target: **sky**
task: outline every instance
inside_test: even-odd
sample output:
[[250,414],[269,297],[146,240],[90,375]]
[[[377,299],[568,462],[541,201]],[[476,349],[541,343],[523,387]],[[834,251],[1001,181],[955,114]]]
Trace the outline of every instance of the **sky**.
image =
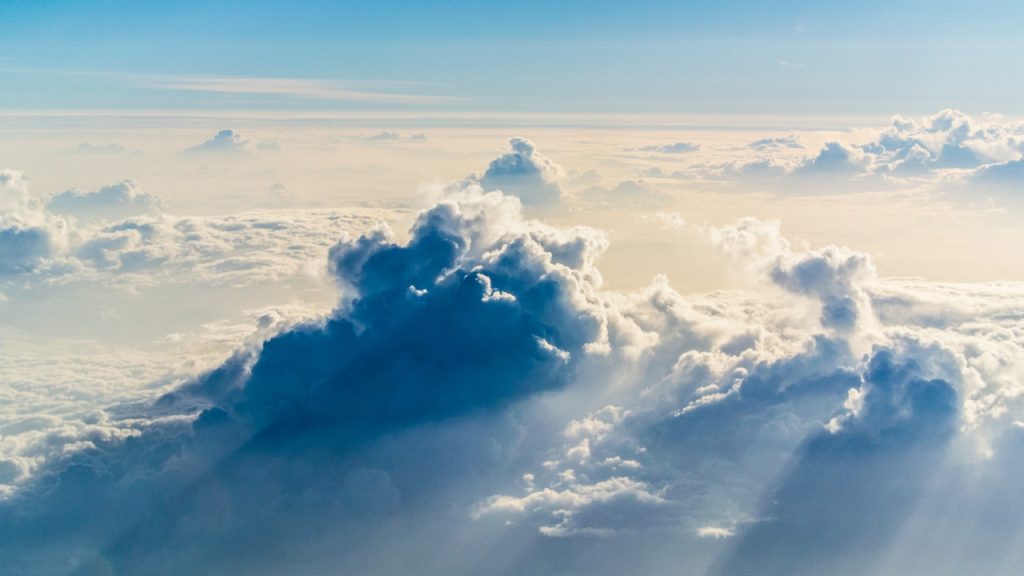
[[972,112],[1024,113],[1017,97],[1022,82],[1014,74],[1022,6],[1005,0],[974,2],[779,2],[765,8],[760,2],[520,2],[513,6],[474,2],[151,2],[6,2],[1,14],[9,25],[0,46],[5,77],[19,88],[5,91],[0,102],[7,110],[106,109],[366,109],[424,107],[441,111],[783,114],[925,114],[950,106]]
[[602,2],[9,2],[0,10],[0,349],[0,572],[17,576],[438,574],[648,575],[1017,575],[1024,566],[1021,491],[1024,422],[1024,121],[1019,2]]

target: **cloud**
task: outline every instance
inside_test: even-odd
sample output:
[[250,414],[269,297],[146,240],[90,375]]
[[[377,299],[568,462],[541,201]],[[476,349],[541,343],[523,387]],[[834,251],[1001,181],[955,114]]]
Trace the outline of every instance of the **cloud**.
[[823,179],[835,184],[870,181],[890,188],[913,182],[943,183],[966,180],[970,184],[992,184],[1000,182],[1015,182],[1015,164],[1024,153],[1024,124],[993,117],[972,117],[957,110],[947,109],[930,116],[918,118],[893,117],[889,126],[873,132],[864,131],[848,136],[850,142],[829,141],[813,155],[794,162],[791,152],[803,149],[795,135],[762,138],[749,144],[748,148],[758,153],[757,158],[740,158],[706,168],[709,175],[779,185],[789,176]]
[[666,196],[658,192],[643,180],[623,180],[610,189],[599,186],[590,186],[581,193],[581,198],[585,201],[620,206],[624,204],[632,205],[645,204],[660,204],[666,202]]
[[[948,533],[932,531],[943,505],[953,508],[957,525],[970,525],[993,549],[951,557],[941,569],[952,575],[1014,545],[1000,533],[987,493],[1015,513],[1021,413],[1024,297],[1019,285],[966,286],[879,278],[868,255],[840,247],[806,248],[781,236],[778,223],[749,219],[695,230],[750,277],[748,290],[683,296],[662,276],[644,288],[624,292],[605,289],[597,263],[609,240],[591,228],[558,228],[524,218],[520,200],[464,182],[418,216],[403,241],[387,227],[368,225],[332,244],[326,266],[342,291],[336,309],[310,320],[261,319],[255,333],[214,369],[148,398],[140,394],[65,424],[37,411],[0,424],[0,554],[9,573],[219,574],[225,571],[339,573],[514,574],[577,571],[596,574],[748,573],[757,557],[777,573],[810,573],[832,558],[838,574],[882,571],[896,541],[911,549],[948,546]],[[69,249],[94,269],[175,268],[216,276],[203,262],[237,271],[232,255],[243,244],[254,258],[304,242],[317,245],[341,231],[312,221],[265,214],[212,219],[141,217],[92,228],[95,243]],[[520,162],[542,163],[532,147],[499,165],[521,175]],[[28,192],[19,183],[10,205],[30,213]],[[964,469],[983,478],[976,489],[963,486]]]
[[[386,513],[396,488],[408,499],[420,488],[401,479],[407,471],[362,467],[350,460],[382,438],[457,418],[500,413],[518,400],[566,386],[575,364],[606,345],[608,320],[592,294],[593,242],[505,218],[518,212],[516,199],[479,193],[461,203],[445,202],[419,216],[408,244],[394,244],[385,230],[340,243],[331,250],[331,267],[350,292],[335,316],[277,334],[255,350],[241,350],[221,367],[156,403],[151,414],[115,425],[119,434],[89,438],[93,446],[56,463],[52,473],[43,475],[37,496],[54,506],[14,527],[10,509],[3,509],[5,542],[24,548],[11,566],[38,566],[40,546],[29,527],[55,514],[64,519],[56,563],[75,562],[82,550],[103,551],[108,561],[133,570],[178,571],[180,566],[153,564],[142,555],[153,538],[168,539],[188,557],[230,557],[254,521],[282,528],[294,522],[320,522],[324,510],[354,519]],[[342,484],[327,483],[313,493],[307,481],[266,468],[283,457],[288,468],[334,469]],[[278,502],[253,516],[245,502],[265,490],[265,481],[279,484],[272,497]],[[230,511],[205,507],[224,481],[231,483]],[[225,522],[237,528],[196,541],[195,530]],[[150,514],[169,496],[179,503],[153,518]],[[495,237],[496,226],[512,225],[509,234]],[[191,488],[164,493],[165,488],[183,482]],[[128,491],[109,491],[109,477]],[[107,520],[97,524],[88,520],[101,510]],[[366,492],[375,485],[381,491],[379,502]],[[65,509],[70,498],[79,503]]]
[[839,142],[827,142],[815,157],[807,159],[792,171],[795,175],[845,174],[858,174],[867,170],[871,159],[858,148],[845,145]]
[[388,131],[383,131],[367,137],[366,140],[373,142],[378,142],[405,141],[413,143],[419,143],[426,142],[428,139],[426,135],[421,133],[416,133],[406,136],[404,136],[398,132]]
[[697,151],[701,148],[699,144],[687,142],[677,142],[675,143],[660,145],[650,145],[637,148],[637,150],[647,152],[654,152],[664,154],[683,154]]
[[[321,258],[342,232],[356,232],[370,228],[375,222],[403,217],[403,211],[365,209],[292,211],[280,212],[258,211],[221,217],[183,217],[161,212],[159,198],[140,191],[130,179],[94,192],[70,191],[54,196],[47,203],[30,195],[27,182],[18,172],[0,171],[0,236],[6,240],[0,247],[0,274],[28,288],[40,288],[49,283],[94,283],[131,290],[156,284],[179,284],[239,287],[270,283],[313,273],[322,267]],[[70,221],[64,215],[76,216]]]
[[[891,350],[879,349],[869,359],[860,388],[851,392],[850,411],[843,415],[843,426],[812,436],[805,444],[797,462],[768,501],[772,503],[762,513],[763,520],[749,528],[713,574],[750,574],[763,571],[797,575],[821,574],[824,569],[834,574],[861,574],[881,563],[894,537],[923,493],[921,487],[940,465],[945,450],[954,433],[957,413],[957,395],[951,383],[927,375],[914,360],[898,360]],[[814,546],[801,546],[798,554],[792,546],[811,540]]]
[[129,153],[128,149],[121,145],[116,143],[112,143],[107,145],[98,145],[87,142],[78,145],[71,151],[82,154],[120,155]]
[[215,134],[212,138],[196,146],[189,148],[188,151],[199,153],[205,152],[234,153],[242,152],[248,149],[250,141],[240,133],[230,129],[224,129]]
[[33,271],[47,259],[59,253],[67,244],[68,225],[65,221],[46,212],[41,202],[29,194],[27,180],[20,173],[5,169],[0,171],[0,275]]
[[396,132],[384,131],[368,137],[368,140],[373,141],[390,141],[399,140],[402,136]]
[[750,143],[748,147],[755,150],[764,151],[769,151],[777,149],[801,149],[805,148],[800,143],[797,135],[788,135],[779,137],[769,137],[756,140]]
[[438,104],[465,100],[459,97],[411,94],[383,91],[359,90],[348,87],[343,83],[331,80],[321,79],[255,77],[202,76],[163,75],[159,76],[147,76],[138,78],[146,85],[166,90],[238,95],[255,95],[310,99],[315,100],[361,102],[373,102],[389,104]]
[[561,198],[561,191],[558,181],[562,172],[561,168],[537,150],[533,142],[523,138],[512,138],[508,141],[512,150],[492,161],[479,181],[484,190],[499,190],[517,196],[526,206],[558,203]]
[[975,172],[971,178],[972,182],[987,184],[1019,186],[1024,182],[1024,159],[999,163],[989,164],[982,167]]
[[141,191],[133,180],[125,180],[119,183],[103,187],[96,191],[90,192],[78,190],[70,190],[54,196],[47,202],[47,207],[51,212],[74,215],[80,218],[116,220],[149,212],[159,212],[162,203],[158,197]]

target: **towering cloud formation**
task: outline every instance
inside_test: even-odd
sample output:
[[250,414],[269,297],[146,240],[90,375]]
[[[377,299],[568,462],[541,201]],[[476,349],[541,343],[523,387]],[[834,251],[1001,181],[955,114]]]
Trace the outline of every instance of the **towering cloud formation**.
[[[0,563],[8,574],[399,574],[510,574],[537,573],[752,574],[761,569],[788,574],[851,574],[897,567],[905,574],[1015,573],[1012,514],[1024,511],[1011,495],[1019,492],[1021,386],[1024,296],[1010,287],[964,288],[879,280],[867,255],[838,247],[798,250],[770,223],[747,219],[703,234],[756,278],[758,291],[683,297],[662,277],[637,292],[605,291],[596,263],[608,240],[587,228],[559,229],[522,218],[520,200],[467,183],[418,216],[404,243],[383,227],[339,241],[329,252],[329,267],[343,290],[337,309],[317,321],[286,325],[239,349],[222,365],[148,404],[115,407],[98,413],[74,437],[44,440],[45,452],[0,460],[0,483],[10,488],[0,507]],[[987,542],[984,555],[967,552],[924,568],[896,552],[940,546],[945,537],[927,528],[943,519],[941,503],[949,503]],[[147,223],[131,219],[108,229],[145,228]],[[26,212],[24,195],[12,195],[19,210]]]
[[557,203],[561,196],[561,190],[557,180],[561,171],[557,165],[537,150],[532,141],[522,138],[510,138],[509,143],[512,150],[492,161],[479,182],[485,190],[499,190],[515,195],[528,205],[540,205]]

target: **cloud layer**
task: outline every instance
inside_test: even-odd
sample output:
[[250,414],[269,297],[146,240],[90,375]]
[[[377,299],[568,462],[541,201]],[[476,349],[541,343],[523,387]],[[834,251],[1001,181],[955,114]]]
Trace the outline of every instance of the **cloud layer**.
[[[280,574],[519,574],[528,573],[645,574],[864,573],[1011,575],[1019,564],[1020,473],[1024,291],[1018,285],[956,285],[880,278],[869,255],[839,246],[808,248],[787,241],[777,223],[748,218],[722,227],[674,222],[744,277],[748,290],[683,296],[663,276],[632,292],[606,289],[598,264],[610,240],[586,227],[556,227],[523,217],[522,208],[563,201],[559,168],[526,140],[514,139],[483,175],[452,187],[401,236],[367,216],[259,214],[218,218],[183,218],[157,213],[97,222],[57,214],[61,203],[135,199],[140,193],[126,183],[44,204],[15,172],[0,173],[0,251],[5,294],[27,279],[53,281],[191,278],[190,282],[237,286],[298,273],[327,251],[326,268],[342,296],[334,309],[310,321],[268,314],[225,361],[199,376],[66,420],[41,414],[5,418],[0,428],[0,562],[10,574]],[[884,151],[836,143],[781,173],[873,174],[900,162],[895,151],[927,147],[930,169],[962,170],[963,152],[942,151],[951,140],[981,159],[980,141],[994,142],[985,159],[1012,142],[949,113],[921,121],[895,121]],[[591,201],[657,201],[651,186],[639,181],[591,190]],[[985,546],[942,553],[956,525],[972,527],[963,540]],[[786,139],[752,148],[796,148]]]

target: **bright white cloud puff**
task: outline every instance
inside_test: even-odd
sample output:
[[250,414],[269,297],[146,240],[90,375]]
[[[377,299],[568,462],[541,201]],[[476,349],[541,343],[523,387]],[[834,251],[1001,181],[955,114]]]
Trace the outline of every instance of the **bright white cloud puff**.
[[531,141],[523,138],[513,138],[508,141],[512,150],[492,161],[479,181],[480,185],[487,191],[498,190],[517,196],[527,206],[556,204],[560,201],[562,194],[558,181],[562,173],[561,168],[548,158],[539,152]]

